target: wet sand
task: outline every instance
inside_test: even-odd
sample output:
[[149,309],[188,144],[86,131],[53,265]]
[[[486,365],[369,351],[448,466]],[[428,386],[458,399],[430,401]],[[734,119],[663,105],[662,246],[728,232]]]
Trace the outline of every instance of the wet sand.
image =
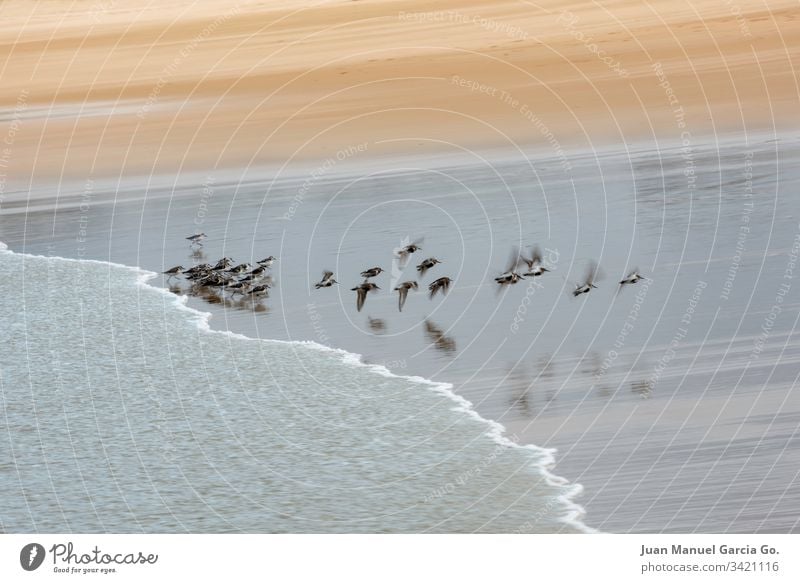
[[[235,183],[210,174],[201,183],[179,187],[126,184],[122,191],[144,195],[119,201],[99,186],[59,202],[37,193],[35,212],[7,210],[0,218],[3,237],[11,250],[113,261],[156,271],[229,256],[248,263],[270,254],[276,255],[271,296],[257,304],[206,290],[190,298],[190,306],[212,312],[211,326],[265,338],[310,340],[352,351],[397,373],[449,382],[486,417],[505,423],[513,440],[558,448],[555,472],[583,485],[587,525],[616,532],[789,532],[797,529],[796,469],[800,460],[796,402],[798,289],[786,274],[800,246],[797,201],[789,195],[800,183],[797,167],[800,146],[793,136],[770,139],[763,137],[720,144],[697,144],[692,153],[695,180],[687,181],[682,150],[636,150],[571,157],[568,174],[556,158],[515,158],[447,167],[426,167],[427,160],[399,169],[393,161],[361,173],[356,158],[340,161],[313,183],[300,176],[276,182],[250,174]],[[554,272],[499,292],[491,278],[503,270],[512,246],[540,245]],[[401,314],[393,290],[398,281],[417,276],[413,265],[429,255],[444,260],[419,280],[423,287],[444,274],[456,280],[448,297],[429,300],[425,291],[412,292]],[[383,288],[357,313],[353,288],[360,271],[377,264],[388,271],[374,280]],[[590,295],[572,298],[570,292],[590,259],[599,261],[603,275]],[[426,238],[405,269],[393,262],[392,249],[421,235]],[[635,264],[652,280],[622,289],[615,283]],[[312,288],[324,269],[332,269],[342,285],[321,291]],[[193,251],[184,238],[198,228],[210,235],[204,246]],[[190,293],[186,282],[158,280],[180,294]]]
[[439,152],[458,148],[531,147],[556,151],[565,146],[585,148],[652,137],[679,138],[684,132],[705,135],[779,127],[792,122],[799,103],[795,64],[800,36],[794,23],[794,3],[770,2],[769,7],[711,1],[618,3],[607,9],[582,5],[565,10],[561,3],[486,2],[482,1],[437,3],[373,1],[325,2],[310,9],[300,2],[237,2],[222,7],[211,0],[182,0],[167,7],[150,3],[80,2],[71,3],[12,0],[0,4],[0,44],[4,49],[0,107],[25,107],[25,122],[13,141],[13,179],[168,174],[194,170],[279,165],[295,159],[318,161],[342,149],[370,141],[369,156]]

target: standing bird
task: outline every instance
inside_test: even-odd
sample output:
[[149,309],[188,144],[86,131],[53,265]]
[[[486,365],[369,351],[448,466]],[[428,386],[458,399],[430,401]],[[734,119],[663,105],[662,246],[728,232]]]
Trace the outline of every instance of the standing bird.
[[374,277],[378,275],[384,271],[381,267],[374,267],[361,272],[360,275],[366,279]]
[[275,261],[277,261],[277,258],[271,255],[261,260],[257,261],[258,264],[269,269],[270,269]]
[[646,279],[645,277],[638,273],[638,268],[636,268],[628,274],[624,279],[619,282],[620,285],[632,284],[636,283],[642,279]]
[[416,268],[420,275],[420,276],[424,276],[427,270],[442,262],[434,257],[430,257],[421,262]]
[[216,263],[212,269],[216,271],[219,270],[224,270],[229,268],[233,264],[233,260],[229,257],[224,257]]
[[250,265],[247,263],[242,263],[225,271],[227,273],[238,274],[242,274],[250,270]]
[[371,282],[365,282],[356,287],[352,288],[351,291],[357,291],[357,311],[361,311],[365,302],[368,293],[372,291],[380,289],[378,285]]
[[315,284],[315,288],[318,289],[325,287],[330,287],[333,285],[338,283],[334,278],[334,273],[331,271],[324,271],[323,276],[321,281]]
[[185,238],[190,242],[190,246],[193,245],[202,245],[202,241],[207,237],[204,233],[199,233]]
[[411,289],[418,290],[418,285],[416,281],[405,281],[400,284],[394,289],[399,292],[399,311],[402,312],[403,307],[406,301],[409,290]]
[[574,297],[590,292],[592,288],[597,289],[597,286],[594,285],[594,281],[598,278],[598,270],[597,266],[594,262],[590,262],[587,268],[587,271],[583,283],[576,284],[576,286],[572,293]]
[[429,297],[432,299],[440,290],[444,296],[448,291],[452,281],[449,277],[441,277],[430,284],[428,288],[430,293],[429,292]]
[[522,275],[529,277],[535,277],[543,275],[545,272],[549,272],[550,270],[542,265],[542,258],[541,253],[538,247],[534,247],[530,258],[520,255],[520,259],[527,265],[528,271]]
[[260,298],[268,296],[270,286],[266,284],[262,284],[264,285],[259,285],[254,287],[246,294],[253,298]]
[[162,273],[168,275],[167,281],[183,273],[183,267],[179,265],[172,268]]

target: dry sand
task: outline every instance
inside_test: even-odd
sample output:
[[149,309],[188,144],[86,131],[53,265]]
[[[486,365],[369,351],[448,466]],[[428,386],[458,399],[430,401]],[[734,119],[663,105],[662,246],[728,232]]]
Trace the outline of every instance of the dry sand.
[[237,3],[179,0],[170,3],[104,0],[75,2],[11,0],[0,3],[0,108],[0,136],[5,136],[3,159],[10,179],[169,174],[182,170],[276,164],[295,157],[309,161],[366,141],[371,155],[509,146],[554,150],[644,139],[678,139],[682,136],[763,129],[795,122],[799,94],[795,68],[800,32],[796,3],[784,0],[760,3],[715,0],[619,2],[602,7],[590,3],[454,1],[436,3],[371,0],[323,2],[312,8],[299,1],[241,1]]

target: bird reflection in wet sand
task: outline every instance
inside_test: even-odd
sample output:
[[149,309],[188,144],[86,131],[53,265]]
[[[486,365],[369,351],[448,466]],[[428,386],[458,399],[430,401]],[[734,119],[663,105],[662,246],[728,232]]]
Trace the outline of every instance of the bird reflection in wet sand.
[[526,369],[515,366],[511,366],[506,376],[506,381],[510,394],[510,404],[522,414],[528,416],[535,412],[533,405],[530,398],[530,394],[533,387],[533,379]]
[[368,326],[373,332],[380,333],[384,332],[386,329],[386,324],[384,320],[379,318],[373,318],[368,315]]
[[406,301],[409,290],[411,289],[418,290],[418,283],[415,281],[405,281],[398,285],[395,289],[399,294],[399,311],[402,312],[403,307]]
[[445,335],[445,332],[429,319],[424,320],[425,328],[425,333],[427,337],[433,344],[435,348],[444,352],[449,353],[456,351],[456,343],[453,338]]
[[192,247],[192,251],[190,256],[193,260],[198,261],[204,260],[207,258],[202,246],[197,247]]
[[648,398],[651,396],[653,384],[648,380],[639,380],[631,383],[631,392],[637,394],[643,398]]

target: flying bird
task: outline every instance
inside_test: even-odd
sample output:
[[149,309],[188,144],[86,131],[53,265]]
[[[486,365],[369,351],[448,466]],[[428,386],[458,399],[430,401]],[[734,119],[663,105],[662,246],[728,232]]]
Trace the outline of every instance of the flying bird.
[[646,278],[639,273],[637,268],[636,268],[628,274],[624,279],[619,282],[620,285],[634,284],[641,280]]
[[518,250],[514,248],[511,254],[506,270],[500,275],[494,278],[495,281],[502,286],[505,285],[515,284],[525,277],[515,270],[520,262],[520,255]]
[[405,264],[411,254],[415,253],[417,251],[422,249],[421,244],[424,238],[420,238],[409,244],[404,246],[396,250],[396,256],[400,258],[401,266]]
[[529,277],[535,277],[543,275],[545,272],[549,272],[550,270],[542,265],[542,258],[541,253],[538,247],[534,247],[530,257],[520,255],[520,260],[527,265],[528,271],[522,275]]
[[406,301],[409,290],[411,289],[418,290],[418,283],[415,281],[405,281],[400,284],[394,289],[399,292],[399,311],[402,312],[403,307]]
[[429,296],[432,300],[440,290],[444,296],[448,291],[452,281],[449,277],[441,277],[430,284],[428,288],[430,293],[429,292]]
[[588,266],[586,274],[583,283],[576,284],[576,286],[572,293],[574,297],[590,292],[593,289],[597,289],[593,282],[598,278],[598,268],[595,262],[591,261]]
[[330,287],[333,285],[338,283],[334,278],[334,273],[331,271],[324,271],[323,276],[321,281],[315,284],[315,288],[318,289],[325,287]]
[[384,271],[381,267],[374,267],[361,272],[360,275],[366,279],[374,277],[378,275]]
[[365,282],[356,287],[352,288],[351,291],[357,291],[357,311],[361,311],[365,302],[368,293],[372,291],[380,289],[378,285],[371,282],[365,281]]
[[434,257],[430,257],[421,262],[416,268],[420,275],[420,276],[424,276],[427,270],[433,267],[437,264],[442,263],[441,261]]

